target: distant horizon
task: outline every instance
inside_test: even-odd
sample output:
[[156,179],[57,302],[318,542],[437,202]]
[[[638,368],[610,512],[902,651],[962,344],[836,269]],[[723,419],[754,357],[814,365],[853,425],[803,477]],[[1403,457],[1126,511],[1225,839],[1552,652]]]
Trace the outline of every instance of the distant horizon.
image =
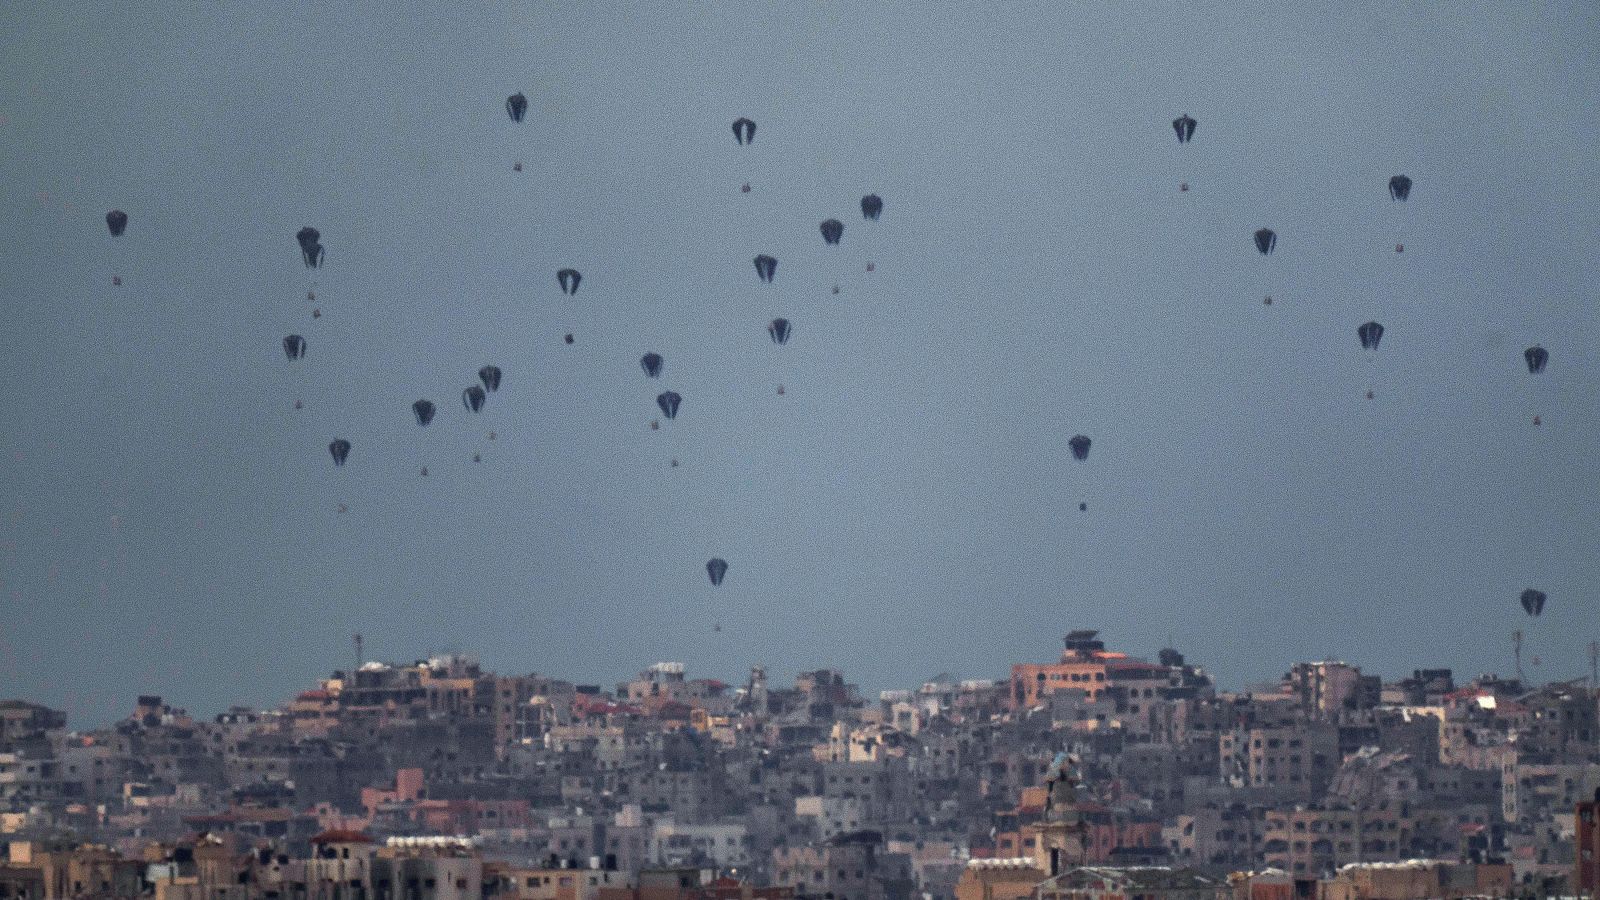
[[[477,664],[483,672],[504,676],[542,676],[580,686],[595,685],[607,693],[658,663],[683,664],[686,680],[717,680],[737,691],[745,681],[709,673],[697,675],[693,663],[684,659],[663,659],[644,664],[625,677],[602,680],[576,679],[550,670],[501,669],[485,664],[480,657],[466,651],[441,651],[403,662],[394,659],[366,658],[361,665],[378,663],[395,668],[411,667],[450,657]],[[273,710],[292,702],[299,693],[317,689],[317,683],[357,669],[335,666],[281,700],[257,704],[234,703],[210,709],[196,710],[159,690],[141,690],[129,695],[127,704],[131,711],[140,696],[159,696],[163,703],[198,719],[210,719],[234,709]],[[1427,669],[1450,669],[1458,687],[1482,679],[1516,680],[1516,675],[1489,671],[1468,673],[1445,666],[1417,665],[1402,673],[1376,672],[1349,658],[1296,659],[1282,666],[1285,675],[1295,664],[1333,662],[1353,666],[1366,675],[1379,674],[1386,685]],[[801,674],[829,669],[845,676],[846,684],[857,689],[864,700],[871,702],[884,692],[900,690],[914,691],[933,680],[925,678],[908,688],[865,685],[850,678],[849,668],[822,665],[797,669],[788,675],[788,682],[773,678],[774,673],[767,671],[769,685],[787,686]],[[1234,686],[1223,685],[1210,668],[1182,648],[1161,648],[1179,650],[1186,666],[1194,666],[1209,676],[1218,693],[1242,694],[1259,693],[1259,689],[1278,687],[1282,678],[1247,681]],[[1537,679],[1524,672],[1522,684],[1528,690],[1577,681],[1590,682],[1589,672],[1568,678]],[[935,674],[953,674],[957,684],[969,681],[990,681],[999,686],[1009,683],[1010,673],[987,677],[943,671]],[[1108,641],[1106,651],[1146,661],[1157,655],[1119,649]],[[127,717],[123,715],[91,725],[76,731],[106,728]],[[51,704],[25,697],[0,696],[0,700],[18,700],[54,708]],[[1050,659],[1016,660],[1008,664],[1047,663],[1059,659],[1059,653]],[[742,672],[747,680],[750,670],[761,663],[753,663]]]

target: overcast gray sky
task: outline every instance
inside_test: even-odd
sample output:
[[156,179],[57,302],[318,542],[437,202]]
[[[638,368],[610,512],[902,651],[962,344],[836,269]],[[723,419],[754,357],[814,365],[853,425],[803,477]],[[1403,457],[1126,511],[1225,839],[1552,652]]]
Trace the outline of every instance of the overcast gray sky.
[[[1535,678],[1583,675],[1597,616],[1596,208],[1600,9],[1591,4],[1045,4],[916,4],[159,4],[8,4],[0,14],[0,325],[9,345],[0,381],[0,692],[63,706],[84,726],[124,712],[142,691],[199,711],[277,701],[351,659],[350,634],[364,632],[370,656],[405,659],[458,648],[497,668],[611,682],[661,658],[686,660],[693,677],[832,665],[869,688],[913,685],[941,669],[981,678],[1055,653],[1065,629],[1098,626],[1113,646],[1149,655],[1169,640],[1231,684],[1276,676],[1295,660],[1337,655],[1392,676],[1420,665],[1509,672],[1509,631],[1524,626]],[[469,419],[457,397],[490,361],[506,373],[484,414]],[[304,269],[292,236],[305,223],[322,229],[326,268]],[[683,413],[651,432],[656,391],[680,390]],[[1526,621],[1515,598],[1528,585],[1551,595],[1542,620]],[[1360,350],[1354,328],[1370,318],[1388,326],[1378,354]],[[1195,142],[1180,148],[1168,122],[1185,111],[1200,121]],[[1390,202],[1384,183],[1399,171],[1417,182],[1409,203]],[[421,396],[441,406],[432,428],[418,429],[407,406]],[[729,123],[744,114],[760,123],[753,146],[735,146]],[[1520,354],[1536,342],[1552,353],[1544,375],[1529,376]],[[662,382],[645,380],[636,361],[648,349],[667,357]],[[794,339],[776,348],[763,327],[776,314],[794,321]],[[561,296],[553,274],[568,265],[585,274],[577,297]],[[1274,256],[1256,255],[1249,234],[1265,224],[1280,234]],[[843,245],[824,247],[816,225],[830,216],[846,222]],[[1096,441],[1087,463],[1072,463],[1065,440],[1081,431]],[[306,360],[286,362],[279,340],[294,331],[310,342]],[[777,283],[759,285],[750,258],[778,256]],[[347,466],[334,469],[325,446],[337,436],[355,444]],[[531,99],[520,127],[502,109],[517,89]],[[862,222],[860,196],[884,197],[882,221]],[[702,567],[715,554],[732,564],[719,590]],[[130,213],[126,236],[108,237],[104,212]]]

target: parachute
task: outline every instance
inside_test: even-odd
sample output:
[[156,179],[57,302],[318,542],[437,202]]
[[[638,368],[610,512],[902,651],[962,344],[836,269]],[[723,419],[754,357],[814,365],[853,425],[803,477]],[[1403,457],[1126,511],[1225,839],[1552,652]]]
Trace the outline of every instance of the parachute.
[[309,268],[319,268],[324,258],[325,251],[320,242],[320,232],[315,227],[305,226],[298,231],[296,236],[305,264]]
[[528,99],[519,92],[508,97],[505,104],[508,115],[513,122],[522,122],[528,106]]
[[1405,175],[1394,175],[1389,179],[1388,188],[1392,199],[1396,201],[1404,201],[1408,199],[1412,186],[1412,179]]
[[502,379],[502,373],[499,367],[491,365],[486,365],[479,369],[478,375],[487,391],[492,392],[497,391]]
[[435,416],[436,410],[435,404],[426,399],[419,399],[412,404],[412,408],[417,421],[419,425],[425,427],[429,425]]
[[743,145],[753,143],[756,130],[756,123],[749,118],[741,117],[734,121],[732,128],[738,144]]
[[1381,340],[1385,329],[1379,322],[1370,321],[1358,327],[1358,335],[1362,348],[1374,350],[1378,349]]
[[1530,588],[1522,591],[1519,598],[1521,606],[1528,615],[1536,617],[1542,613],[1547,597],[1543,591]]
[[128,221],[128,217],[126,213],[120,210],[113,210],[106,213],[105,220],[110,233],[114,237],[121,236],[124,232]]
[[1077,460],[1082,461],[1087,459],[1092,442],[1090,438],[1081,434],[1073,437],[1068,441],[1069,446],[1073,456]]
[[774,279],[777,262],[776,258],[765,254],[754,257],[754,264],[760,280],[764,283],[771,283]]
[[581,274],[575,269],[565,268],[558,271],[557,276],[561,290],[569,296],[574,295],[578,289],[582,279]]
[[480,412],[485,404],[486,394],[483,388],[477,385],[472,385],[463,391],[462,398],[465,408],[474,413]]
[[1274,251],[1277,239],[1276,234],[1273,230],[1266,228],[1261,228],[1254,233],[1254,243],[1259,252],[1263,255],[1269,255]]
[[1180,144],[1188,143],[1193,137],[1197,124],[1197,120],[1185,114],[1171,122]]
[[664,416],[669,420],[675,419],[682,400],[681,395],[673,391],[666,391],[657,396],[656,401]]
[[343,439],[336,439],[329,444],[329,451],[335,465],[342,466],[345,462],[351,448],[350,442]]
[[1524,356],[1529,372],[1535,374],[1542,372],[1547,364],[1549,356],[1548,352],[1540,346],[1536,345],[1525,349]]
[[829,219],[824,221],[820,225],[820,230],[825,242],[830,245],[835,245],[839,244],[842,238],[843,228],[843,224],[835,219]]
[[306,342],[303,337],[297,334],[291,334],[283,338],[282,345],[287,358],[291,360],[297,360],[304,356],[306,351]]
[[775,318],[768,326],[767,330],[771,339],[775,344],[783,345],[788,342],[791,332],[791,324],[786,318]]
[[658,378],[661,372],[664,364],[664,358],[659,354],[652,352],[642,355],[640,362],[641,366],[648,378]]
[[861,199],[861,208],[864,218],[868,220],[875,220],[879,219],[884,205],[882,200],[877,194],[868,194]]
[[728,567],[728,563],[721,558],[712,558],[706,564],[706,570],[712,586],[720,586],[725,577]]

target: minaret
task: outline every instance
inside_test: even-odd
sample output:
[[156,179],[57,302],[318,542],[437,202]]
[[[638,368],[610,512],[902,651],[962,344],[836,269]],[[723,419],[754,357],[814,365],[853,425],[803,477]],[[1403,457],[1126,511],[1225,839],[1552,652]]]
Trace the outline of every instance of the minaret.
[[1076,790],[1080,780],[1076,771],[1076,758],[1059,752],[1046,779],[1047,796],[1044,821],[1027,826],[1026,830],[1034,833],[1036,866],[1052,878],[1086,862],[1086,825],[1076,804]]
[[747,694],[747,698],[752,711],[759,716],[768,713],[768,699],[766,673],[763,666],[752,667]]

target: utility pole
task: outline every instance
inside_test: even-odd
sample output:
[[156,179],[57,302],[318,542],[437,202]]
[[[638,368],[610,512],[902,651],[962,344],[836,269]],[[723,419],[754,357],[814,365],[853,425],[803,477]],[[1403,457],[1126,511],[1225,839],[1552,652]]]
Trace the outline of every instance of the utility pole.
[[1515,674],[1519,682],[1522,680],[1523,676],[1521,664],[1521,651],[1523,636],[1522,630],[1518,629],[1513,632],[1512,638],[1514,654],[1515,670]]

